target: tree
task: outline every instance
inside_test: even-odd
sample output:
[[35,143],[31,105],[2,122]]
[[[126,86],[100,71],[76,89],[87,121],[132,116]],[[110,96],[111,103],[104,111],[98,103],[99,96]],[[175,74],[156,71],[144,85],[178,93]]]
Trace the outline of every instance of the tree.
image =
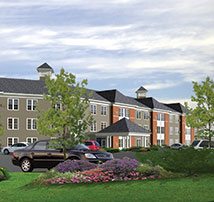
[[205,136],[209,138],[209,148],[211,144],[211,139],[214,134],[214,85],[214,81],[209,77],[207,77],[206,80],[201,82],[201,84],[197,82],[192,82],[195,95],[196,96],[191,96],[191,101],[195,102],[197,105],[194,109],[189,107],[187,103],[186,106],[188,110],[187,117],[187,124],[192,127],[194,128],[198,128],[199,130],[199,135],[201,135]]
[[38,123],[38,132],[44,135],[57,138],[50,142],[52,142],[53,147],[63,150],[65,160],[66,156],[66,149],[70,148],[80,142],[85,138],[85,132],[88,126],[92,120],[90,113],[86,113],[89,105],[89,101],[87,91],[85,87],[87,84],[87,79],[80,82],[76,82],[76,78],[73,74],[65,72],[65,70],[61,68],[60,74],[56,75],[56,79],[52,79],[48,76],[45,81],[47,90],[47,92],[44,96],[44,100],[48,101],[50,104],[50,108],[45,111],[39,112]]

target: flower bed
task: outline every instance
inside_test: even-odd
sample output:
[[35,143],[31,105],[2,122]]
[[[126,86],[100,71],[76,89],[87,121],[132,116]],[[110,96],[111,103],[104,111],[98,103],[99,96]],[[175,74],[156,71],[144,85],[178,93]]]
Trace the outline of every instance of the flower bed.
[[41,178],[42,183],[49,184],[60,184],[71,183],[75,184],[84,183],[103,183],[115,181],[125,181],[136,180],[155,179],[163,177],[168,177],[166,176],[170,174],[165,170],[159,166],[152,167],[148,165],[144,164],[140,164],[137,160],[128,158],[121,159],[115,159],[104,163],[99,165],[93,164],[93,166],[86,162],[80,161],[67,161],[60,164],[54,169],[45,174]]

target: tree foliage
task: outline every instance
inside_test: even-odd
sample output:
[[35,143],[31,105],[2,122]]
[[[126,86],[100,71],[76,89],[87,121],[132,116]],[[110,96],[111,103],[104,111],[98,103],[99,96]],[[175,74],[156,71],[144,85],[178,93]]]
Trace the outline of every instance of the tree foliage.
[[191,96],[191,101],[195,102],[197,106],[195,108],[191,108],[186,104],[187,110],[188,108],[187,119],[187,124],[192,127],[194,128],[198,128],[201,133],[198,133],[209,138],[211,142],[211,138],[214,134],[213,128],[214,126],[214,81],[209,77],[208,76],[205,80],[200,83],[196,82],[192,82],[195,95],[196,96]]
[[85,132],[88,126],[92,120],[90,113],[86,113],[89,105],[89,101],[87,92],[86,88],[87,80],[84,80],[80,82],[76,82],[76,78],[73,74],[65,72],[63,68],[54,80],[49,77],[46,78],[46,84],[47,92],[44,96],[44,100],[48,101],[50,103],[50,107],[45,111],[39,113],[38,122],[38,130],[41,134],[57,138],[52,142],[54,147],[63,149],[64,155],[64,159],[65,157],[66,148],[70,148],[83,140],[85,136]]

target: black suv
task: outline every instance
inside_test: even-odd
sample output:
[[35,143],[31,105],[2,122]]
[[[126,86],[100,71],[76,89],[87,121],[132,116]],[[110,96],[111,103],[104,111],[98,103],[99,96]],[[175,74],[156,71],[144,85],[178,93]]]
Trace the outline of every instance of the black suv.
[[[35,144],[30,145],[23,149],[17,150],[12,154],[12,163],[17,166],[20,166],[23,172],[30,172],[35,168],[47,168],[49,169],[55,166],[59,163],[64,161],[64,155],[61,149],[55,149],[51,148],[51,145],[49,140],[42,140],[34,143]],[[78,144],[75,148],[67,150],[66,155],[66,159],[77,160],[87,160],[95,163],[104,162],[108,160],[112,160],[114,156],[110,153],[101,151],[92,151],[88,149],[88,147],[83,144]]]

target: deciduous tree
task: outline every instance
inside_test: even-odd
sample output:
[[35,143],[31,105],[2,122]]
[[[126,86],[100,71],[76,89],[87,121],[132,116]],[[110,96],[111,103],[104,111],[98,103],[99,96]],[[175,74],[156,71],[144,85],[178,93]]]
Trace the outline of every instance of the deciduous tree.
[[61,69],[60,73],[53,79],[49,77],[46,78],[46,84],[47,92],[44,96],[44,100],[48,101],[50,104],[50,108],[43,112],[40,111],[38,119],[38,130],[41,134],[57,138],[52,142],[55,147],[63,149],[64,157],[66,159],[66,149],[67,149],[82,141],[85,137],[85,132],[92,119],[91,115],[87,111],[89,105],[89,101],[87,92],[86,88],[87,80],[84,80],[80,82],[76,82],[76,78],[73,74],[65,72],[65,70]]
[[214,81],[209,77],[208,76],[205,80],[200,83],[196,82],[193,82],[193,87],[195,95],[196,96],[191,96],[191,101],[196,103],[196,107],[194,108],[190,108],[187,103],[186,106],[188,110],[187,117],[187,124],[192,127],[194,128],[198,128],[199,130],[199,135],[205,136],[209,138],[209,145],[210,147],[212,135],[213,137],[214,135]]

